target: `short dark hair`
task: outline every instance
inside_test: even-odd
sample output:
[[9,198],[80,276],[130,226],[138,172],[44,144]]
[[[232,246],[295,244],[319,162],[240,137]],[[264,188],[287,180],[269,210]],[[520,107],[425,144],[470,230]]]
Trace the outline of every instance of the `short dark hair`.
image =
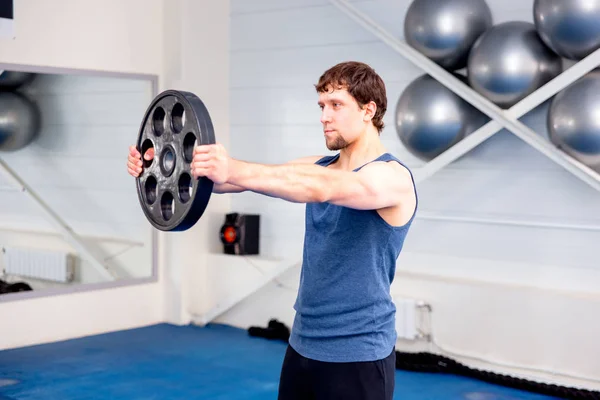
[[380,134],[384,127],[383,118],[387,109],[387,98],[385,85],[381,77],[377,74],[373,68],[364,63],[353,61],[339,63],[323,73],[315,87],[318,93],[322,93],[332,89],[340,89],[345,88],[353,97],[357,102],[361,108],[372,100],[377,105],[377,109],[372,121]]

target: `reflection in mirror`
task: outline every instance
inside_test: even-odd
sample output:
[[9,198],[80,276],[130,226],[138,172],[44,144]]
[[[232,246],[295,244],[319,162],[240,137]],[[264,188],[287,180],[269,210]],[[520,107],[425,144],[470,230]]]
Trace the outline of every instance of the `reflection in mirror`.
[[0,102],[0,301],[11,298],[11,293],[23,291],[35,296],[62,290],[80,290],[99,283],[129,282],[134,279],[155,277],[153,242],[154,234],[139,205],[134,178],[127,174],[127,148],[134,143],[145,111],[155,94],[155,81],[153,77],[92,75],[78,72],[24,72],[0,64]]

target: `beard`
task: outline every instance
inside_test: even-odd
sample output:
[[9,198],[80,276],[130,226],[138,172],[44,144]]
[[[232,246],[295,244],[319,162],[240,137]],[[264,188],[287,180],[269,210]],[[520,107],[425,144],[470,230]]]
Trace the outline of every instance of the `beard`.
[[331,140],[332,141],[326,140],[326,145],[328,149],[328,150],[335,151],[343,149],[347,147],[348,146],[348,142],[346,142],[344,138],[340,136],[336,136],[336,137]]

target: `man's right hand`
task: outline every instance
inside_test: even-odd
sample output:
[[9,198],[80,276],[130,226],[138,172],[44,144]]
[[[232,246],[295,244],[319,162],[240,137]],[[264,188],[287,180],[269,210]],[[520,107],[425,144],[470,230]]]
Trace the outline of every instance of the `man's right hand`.
[[[128,173],[134,177],[138,177],[142,172],[143,164],[140,153],[133,144],[129,149],[127,168],[128,168]],[[146,151],[144,158],[146,160],[152,160],[154,157],[154,150],[155,149],[151,148]]]

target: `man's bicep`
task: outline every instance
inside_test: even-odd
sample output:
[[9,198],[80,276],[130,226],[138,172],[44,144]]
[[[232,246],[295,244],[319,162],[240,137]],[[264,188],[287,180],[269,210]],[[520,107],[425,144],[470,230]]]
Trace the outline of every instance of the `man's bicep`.
[[372,192],[379,196],[387,198],[389,202],[401,198],[402,194],[412,190],[413,184],[411,175],[407,168],[395,161],[379,162],[370,164],[365,167],[359,172],[364,182],[369,185]]
[[341,193],[337,194],[333,203],[356,209],[377,209],[390,207],[400,204],[406,197],[407,192],[414,189],[411,176],[408,170],[403,166],[395,162],[377,162],[365,166],[352,177],[348,179],[348,182],[341,187]]
[[402,198],[406,193],[410,193],[414,191],[414,183],[410,171],[403,165],[395,161],[390,161],[376,164],[376,167],[380,170],[376,172],[374,167],[371,173],[370,179],[378,185],[377,189],[382,194],[386,194],[396,199]]

